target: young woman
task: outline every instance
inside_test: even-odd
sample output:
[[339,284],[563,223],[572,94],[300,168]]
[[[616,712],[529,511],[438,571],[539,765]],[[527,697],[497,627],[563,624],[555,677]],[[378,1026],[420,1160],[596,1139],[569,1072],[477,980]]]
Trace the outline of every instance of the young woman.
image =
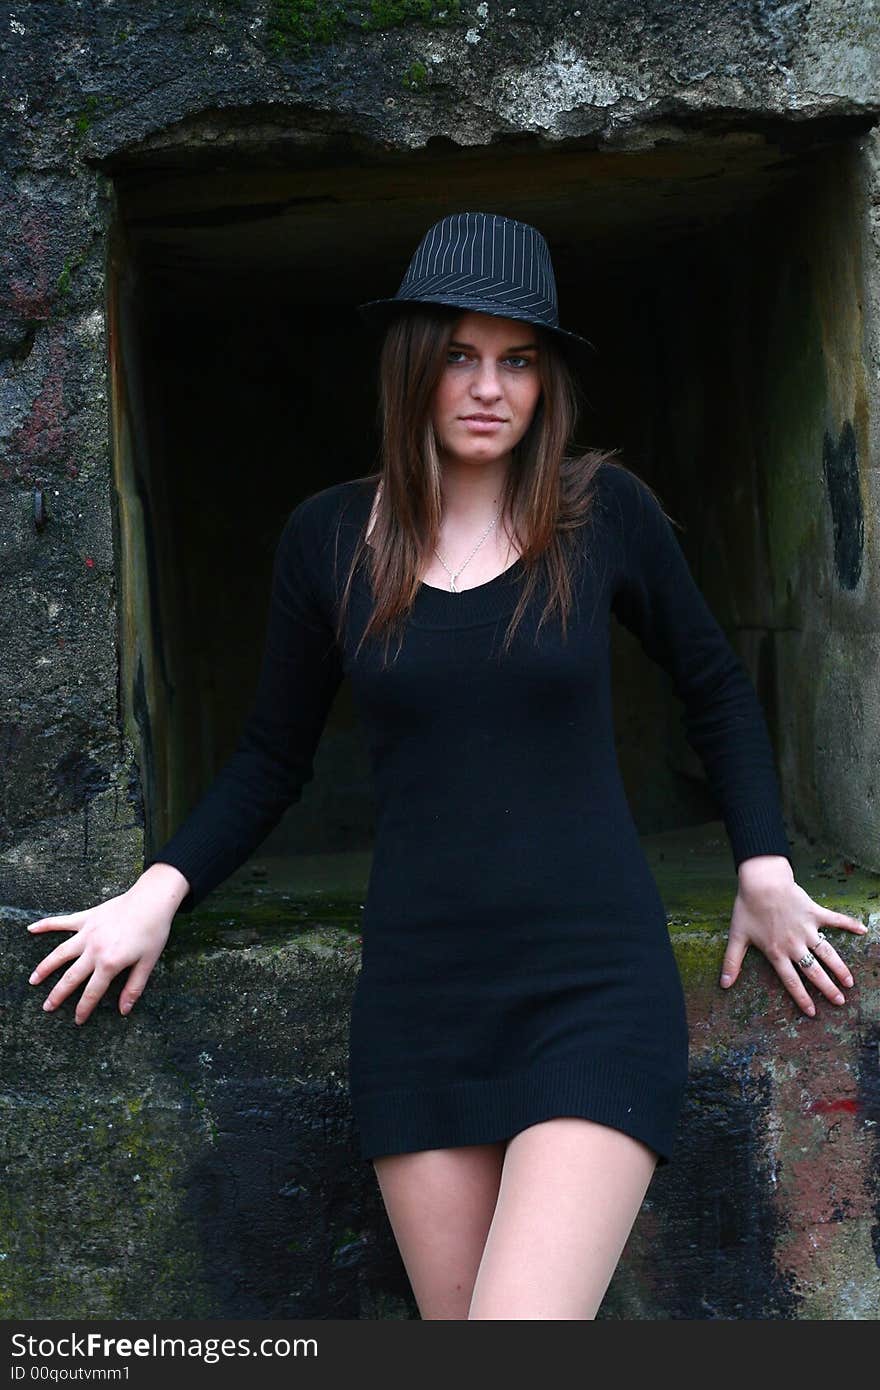
[[189,911],[253,852],[312,775],[312,760],[338,683],[347,675],[371,746],[378,816],[350,1038],[350,1088],[362,1156],[371,1161],[422,1318],[430,1319],[587,1319],[595,1317],[657,1165],[668,1163],[687,1076],[688,1040],[684,1002],[663,908],[630,814],[616,759],[609,675],[609,623],[612,612],[669,672],[725,819],[739,881],[721,984],[735,981],[749,943],[762,950],[803,1012],[816,1013],[803,979],[838,1004],[852,976],[819,926],[864,931],[862,923],[816,904],[794,881],[767,728],[752,684],[698,591],[676,538],[651,489],[605,452],[568,455],[576,414],[575,364],[587,341],[559,326],[550,251],[537,229],[505,216],[465,212],[444,217],[424,235],[396,296],[360,307],[385,327],[380,363],[381,471],[318,491],[291,512],[276,551],[264,657],[254,701],[237,747],[199,804],[126,894],[83,912],[39,920],[31,928],[74,932],[36,967],[34,982],[67,965],[45,1002],[52,1008],[86,980],[75,1018],[84,1023],[116,973],[131,965],[118,1005],[126,1013],[141,994],[178,911]]

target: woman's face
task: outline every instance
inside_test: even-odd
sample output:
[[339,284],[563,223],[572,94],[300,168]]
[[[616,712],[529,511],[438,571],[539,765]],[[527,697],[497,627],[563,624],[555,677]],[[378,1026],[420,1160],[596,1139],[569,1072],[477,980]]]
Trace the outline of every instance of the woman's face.
[[527,431],[542,392],[537,358],[540,350],[538,331],[528,323],[473,311],[464,313],[453,326],[445,367],[434,394],[431,415],[442,460],[485,464],[505,458]]

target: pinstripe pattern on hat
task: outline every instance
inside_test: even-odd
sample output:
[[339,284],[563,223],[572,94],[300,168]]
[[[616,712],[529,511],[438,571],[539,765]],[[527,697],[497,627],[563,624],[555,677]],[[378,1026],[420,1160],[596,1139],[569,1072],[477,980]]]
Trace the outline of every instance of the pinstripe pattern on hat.
[[559,326],[556,282],[549,247],[543,235],[534,226],[503,215],[479,212],[461,212],[446,215],[429,228],[416,249],[395,296],[368,301],[356,307],[367,322],[385,322],[392,311],[407,303],[442,304],[538,324],[576,349],[595,349],[589,339]]

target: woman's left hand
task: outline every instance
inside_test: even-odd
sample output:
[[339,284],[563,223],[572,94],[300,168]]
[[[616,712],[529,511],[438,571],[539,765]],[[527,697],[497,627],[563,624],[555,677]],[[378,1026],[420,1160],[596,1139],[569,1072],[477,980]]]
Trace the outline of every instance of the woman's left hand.
[[[722,967],[721,986],[728,989],[735,981],[750,943],[756,945],[770,961],[789,993],[808,1016],[815,1016],[815,1007],[800,972],[835,1004],[846,1002],[837,982],[847,987],[854,984],[849,968],[828,940],[819,940],[820,929],[834,927],[862,935],[868,930],[860,920],[818,905],[796,882],[788,858],[776,855],[761,855],[740,862],[738,873],[739,885],[733,909],[730,930]],[[810,954],[815,962],[802,968],[795,964]]]

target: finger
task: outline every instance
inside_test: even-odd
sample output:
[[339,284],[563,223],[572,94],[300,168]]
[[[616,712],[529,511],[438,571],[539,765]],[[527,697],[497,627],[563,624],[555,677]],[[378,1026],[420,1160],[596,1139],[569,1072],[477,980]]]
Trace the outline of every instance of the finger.
[[38,984],[56,969],[74,959],[81,954],[82,946],[75,938],[71,938],[61,944],[40,961],[35,967],[29,979],[29,983]]
[[771,963],[788,991],[804,1013],[811,1017],[815,1016],[815,1006],[808,992],[800,975],[792,962],[786,957],[771,959]]
[[722,987],[727,988],[734,983],[740,972],[742,963],[749,946],[747,938],[729,938],[722,964],[720,983]]
[[81,954],[65,973],[59,979],[44,1000],[43,1009],[48,1012],[56,1008],[94,969],[94,963],[85,954]]
[[854,982],[850,971],[847,965],[827,938],[823,938],[809,948],[813,954],[827,970],[833,970],[841,982],[847,987],[851,987]]
[[78,930],[85,916],[85,911],[70,913],[39,919],[27,925],[27,931],[58,930]]
[[123,1014],[127,1014],[140,997],[150,976],[155,961],[142,959],[138,961],[129,974],[119,998],[119,1011]]
[[858,918],[824,908],[822,914],[821,923],[859,934],[865,934],[869,928]]
[[804,977],[834,1003],[838,1005],[845,1003],[845,998],[836,983],[828,975],[819,962],[815,957],[812,965],[801,967],[796,961],[797,968],[802,971]]
[[77,1024],[83,1024],[89,1017],[98,1003],[105,993],[110,982],[117,972],[95,967],[91,979],[80,997],[75,1009],[74,1017]]

